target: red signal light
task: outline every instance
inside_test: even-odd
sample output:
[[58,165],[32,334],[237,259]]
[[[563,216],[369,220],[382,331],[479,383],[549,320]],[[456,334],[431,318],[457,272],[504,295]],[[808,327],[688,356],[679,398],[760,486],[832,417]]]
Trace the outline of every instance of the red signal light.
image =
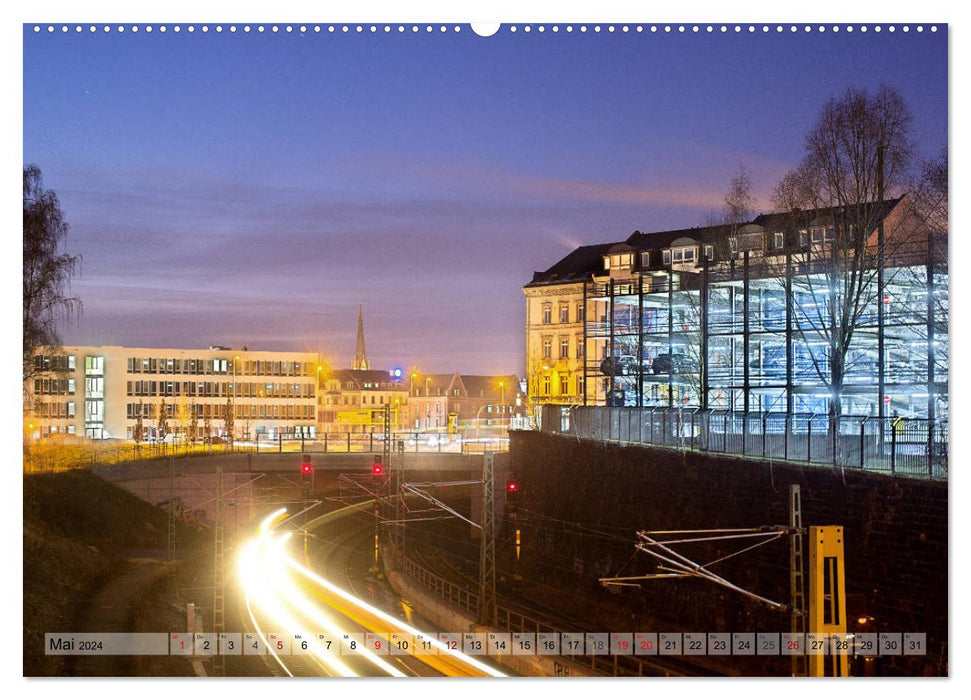
[[383,467],[381,464],[375,463],[372,467],[372,473],[375,475],[379,475],[383,474]]
[[310,475],[313,470],[311,463],[306,462],[302,464],[301,469],[302,474],[306,475]]
[[518,486],[516,482],[514,481],[510,481],[508,482],[507,483],[507,491],[510,492],[517,492],[518,490]]

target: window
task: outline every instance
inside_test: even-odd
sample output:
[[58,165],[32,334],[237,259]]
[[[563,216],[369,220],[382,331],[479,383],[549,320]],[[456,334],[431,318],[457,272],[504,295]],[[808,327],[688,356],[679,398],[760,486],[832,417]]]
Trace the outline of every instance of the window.
[[559,355],[560,359],[565,359],[569,358],[569,338],[560,338],[560,351]]
[[695,258],[695,248],[686,248],[683,252],[683,258],[685,262],[693,262]]
[[823,238],[823,230],[818,228],[811,229],[811,237],[813,243],[818,243],[822,242]]
[[604,269],[607,270],[625,268],[629,269],[633,261],[633,253],[623,253],[621,254],[615,254],[604,257]]
[[585,394],[585,377],[581,374],[577,376],[577,394],[582,398]]
[[774,247],[777,249],[782,249],[784,246],[784,232],[775,232],[773,235],[774,243]]
[[563,303],[560,307],[560,313],[559,317],[560,323],[569,323],[569,306]]
[[704,251],[706,259],[710,261],[714,259],[714,253],[712,245],[704,245]]
[[551,323],[551,318],[552,312],[551,305],[546,304],[542,308],[542,324],[547,325]]
[[542,342],[542,355],[543,359],[551,359],[551,339],[545,337]]
[[646,268],[650,266],[650,255],[649,251],[644,251],[640,253],[640,268]]
[[98,375],[103,374],[103,364],[104,358],[101,356],[85,356],[85,373],[89,375]]
[[551,393],[551,378],[548,374],[543,377],[543,395],[549,396]]
[[67,418],[75,418],[75,402],[67,402],[66,406],[67,410]]
[[663,258],[663,264],[667,265],[671,265],[671,249],[667,249],[662,252]]
[[104,381],[103,377],[89,377],[85,379],[85,395],[90,398],[103,398],[104,394]]
[[738,242],[736,236],[731,236],[728,240],[729,246],[729,250],[732,255],[736,254],[738,250]]
[[806,247],[809,243],[809,238],[808,231],[804,230],[799,230],[799,243],[801,247]]
[[576,339],[576,355],[577,359],[582,359],[584,355],[584,346],[582,336],[578,336]]
[[564,396],[569,394],[569,378],[567,374],[561,374],[559,377],[559,393]]
[[577,305],[577,312],[576,316],[578,324],[585,321],[585,312],[584,305],[581,303]]

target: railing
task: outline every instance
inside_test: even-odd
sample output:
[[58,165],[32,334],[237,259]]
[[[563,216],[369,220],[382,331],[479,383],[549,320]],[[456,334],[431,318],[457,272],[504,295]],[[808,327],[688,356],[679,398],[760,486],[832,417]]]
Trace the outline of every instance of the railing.
[[[23,453],[23,473],[50,473],[132,461],[190,457],[235,453],[299,453],[310,454],[333,453],[365,453],[382,454],[386,437],[380,433],[323,433],[315,437],[278,434],[272,438],[261,434],[250,440],[242,439],[232,443],[223,438],[194,441],[128,442],[108,444],[92,441],[69,443],[49,438],[25,441]],[[475,430],[461,431],[449,436],[443,432],[427,432],[395,433],[390,436],[392,450],[410,453],[433,453],[476,454],[509,451],[509,441],[505,430],[500,434],[483,430],[477,435]]]
[[540,430],[594,440],[650,445],[746,457],[830,466],[939,480],[948,478],[948,420],[931,421],[919,418],[878,418],[863,416],[842,416],[837,421],[827,415],[768,412],[743,413],[719,410],[665,408],[543,406]]

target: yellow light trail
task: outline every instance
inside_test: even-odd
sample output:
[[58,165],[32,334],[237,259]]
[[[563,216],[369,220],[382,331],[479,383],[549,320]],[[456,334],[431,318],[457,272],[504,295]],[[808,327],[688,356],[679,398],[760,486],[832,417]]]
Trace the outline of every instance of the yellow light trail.
[[[291,570],[316,586],[315,597],[372,632],[406,633],[426,640],[439,652],[423,658],[424,663],[450,676],[482,676],[505,677],[502,672],[464,653],[449,649],[432,634],[423,632],[371,605],[320,576],[287,554],[286,547],[292,532],[274,536],[272,528],[287,511],[281,508],[265,517],[260,526],[258,537],[243,547],[238,566],[251,619],[261,637],[265,638],[250,608],[250,598],[274,623],[291,632],[304,630],[296,616],[286,609],[290,606],[315,625],[339,638],[342,632],[319,605],[318,601],[309,597],[295,579],[287,573]],[[307,649],[325,668],[343,676],[357,676],[355,672],[325,650],[311,634]],[[363,646],[359,651],[360,657],[390,675],[400,677],[406,675]],[[273,649],[269,650],[286,672],[291,673]]]

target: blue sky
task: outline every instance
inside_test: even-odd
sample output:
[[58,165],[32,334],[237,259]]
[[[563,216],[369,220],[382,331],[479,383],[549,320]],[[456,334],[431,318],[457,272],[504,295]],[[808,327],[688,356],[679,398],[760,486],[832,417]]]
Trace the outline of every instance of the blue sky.
[[852,87],[894,86],[905,96],[913,114],[918,154],[931,157],[947,144],[947,38],[944,26],[936,33],[657,34],[517,32],[477,38],[465,25],[459,34],[200,33],[24,33],[24,160],[41,166],[47,186],[56,190],[72,228],[67,245],[84,256],[83,276],[74,283],[85,304],[81,322],[63,327],[65,343],[198,347],[213,344],[273,349],[319,350],[337,365],[348,365],[353,354],[358,302],[364,304],[369,353],[378,366],[404,364],[428,371],[522,372],[524,283],[578,245],[622,239],[633,232],[704,224],[741,164],[751,172],[764,209],[774,184],[800,157],[803,137],[825,100]]

